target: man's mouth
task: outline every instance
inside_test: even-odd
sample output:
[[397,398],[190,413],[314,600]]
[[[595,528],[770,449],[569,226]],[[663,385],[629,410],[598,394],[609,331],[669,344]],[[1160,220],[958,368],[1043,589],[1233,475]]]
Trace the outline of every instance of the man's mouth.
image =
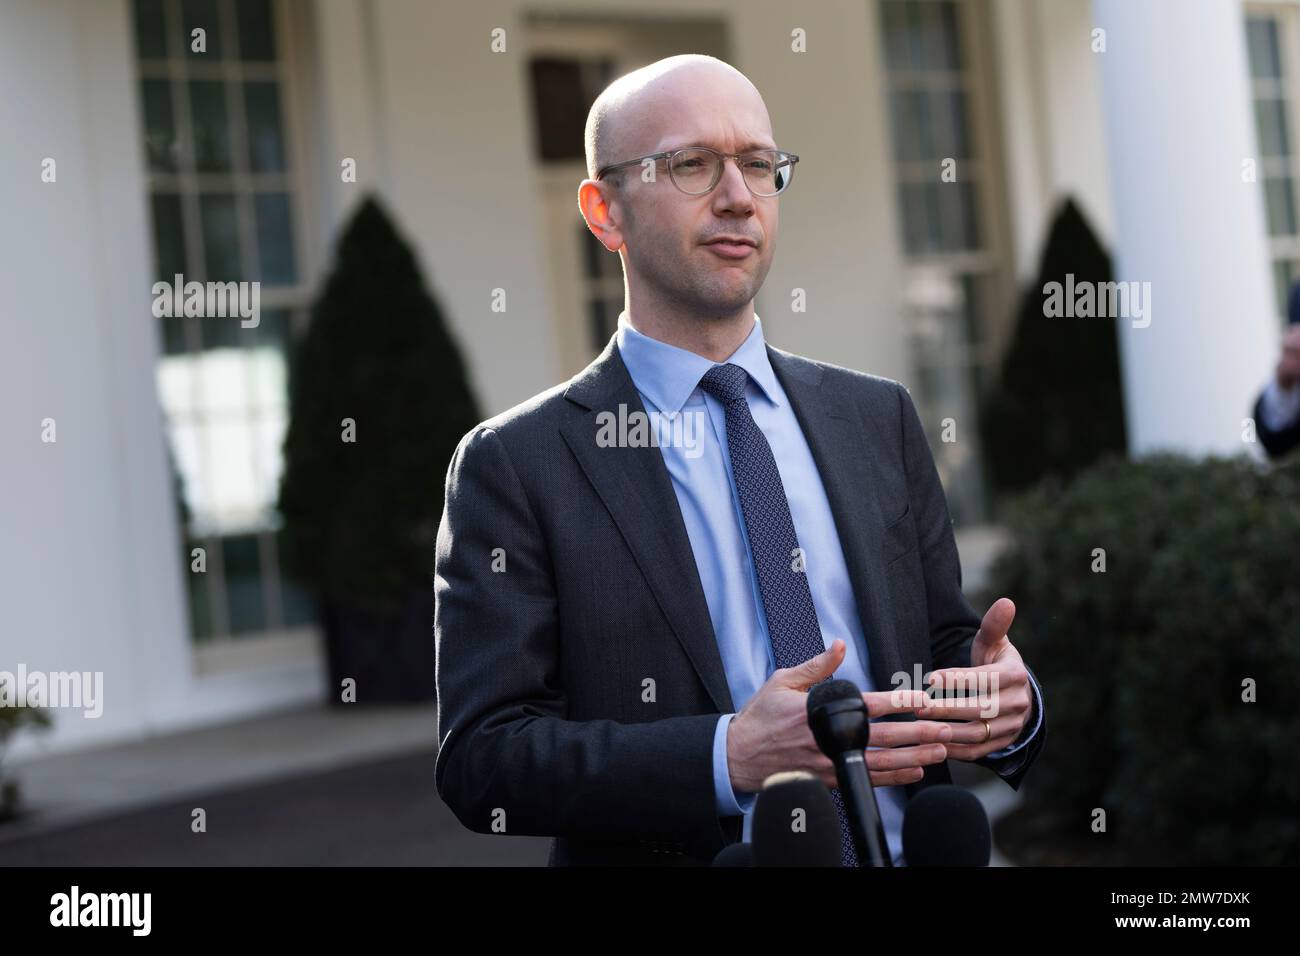
[[706,247],[710,249],[723,258],[736,259],[742,259],[755,252],[756,248],[752,241],[741,238],[724,238],[705,243]]

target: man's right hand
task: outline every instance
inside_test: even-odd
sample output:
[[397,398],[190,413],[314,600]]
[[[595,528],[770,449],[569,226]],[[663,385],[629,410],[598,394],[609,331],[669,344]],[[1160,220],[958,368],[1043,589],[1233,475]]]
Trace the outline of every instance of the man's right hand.
[[[833,675],[843,660],[848,646],[837,638],[829,649],[796,667],[777,669],[731,721],[727,731],[727,756],[732,788],[737,793],[757,793],[768,776],[779,771],[803,770],[817,775],[828,788],[839,786],[832,761],[818,749],[807,719],[807,692],[813,685]],[[920,720],[877,722],[871,725],[871,749],[866,749],[866,762],[873,787],[914,783],[922,778],[924,765],[941,763],[948,754],[943,742],[951,739],[952,727],[943,721]],[[925,691],[886,691],[862,693],[870,718],[887,714],[919,711],[927,702]]]

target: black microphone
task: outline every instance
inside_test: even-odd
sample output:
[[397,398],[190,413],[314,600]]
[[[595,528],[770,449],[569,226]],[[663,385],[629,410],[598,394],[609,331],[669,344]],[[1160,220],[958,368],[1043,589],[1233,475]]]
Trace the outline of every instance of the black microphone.
[[724,847],[715,857],[712,863],[713,867],[755,867],[753,848],[752,843],[738,842]]
[[902,835],[905,861],[908,866],[945,866],[988,867],[991,854],[991,835],[988,817],[979,799],[968,791],[954,786],[934,785],[921,790],[908,804],[905,811]]
[[828,790],[814,775],[800,770],[769,775],[757,798],[753,813],[752,840],[754,863],[760,867],[837,867],[841,865],[841,842],[839,818]]
[[870,740],[870,725],[867,707],[857,686],[850,681],[837,679],[815,685],[808,694],[807,705],[808,722],[820,750],[833,761],[860,866],[887,867],[892,865],[883,825],[865,761],[865,752]]

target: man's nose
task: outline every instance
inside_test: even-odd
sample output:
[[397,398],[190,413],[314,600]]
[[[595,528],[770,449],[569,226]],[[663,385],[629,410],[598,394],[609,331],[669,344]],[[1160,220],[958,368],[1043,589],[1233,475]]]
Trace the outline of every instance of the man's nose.
[[714,190],[715,204],[735,212],[752,211],[754,198],[745,180],[738,161],[734,158],[728,157],[723,160],[723,166],[720,180]]

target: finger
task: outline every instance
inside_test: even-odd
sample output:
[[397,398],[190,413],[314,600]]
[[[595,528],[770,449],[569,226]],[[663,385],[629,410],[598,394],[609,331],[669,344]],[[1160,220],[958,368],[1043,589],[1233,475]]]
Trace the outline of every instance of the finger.
[[871,723],[869,745],[873,747],[896,747],[921,744],[946,742],[954,738],[953,729],[955,725],[933,720],[918,720],[914,721],[879,721]]
[[949,758],[968,761],[978,759],[994,751],[1000,750],[1010,745],[1019,735],[1019,731],[992,737],[989,741],[981,744],[950,744],[944,745],[950,748]]
[[924,769],[917,767],[896,771],[872,772],[868,775],[872,786],[876,788],[888,786],[899,786],[917,782],[924,777]]
[[1005,637],[1009,631],[1015,615],[1015,605],[1009,598],[1003,597],[993,603],[984,616],[980,627],[978,636],[988,643],[995,643]]
[[[1003,739],[1009,742],[1017,737],[1023,728],[1026,717],[1022,714],[1004,715],[989,720],[989,728],[992,733],[988,740],[985,740],[986,732],[983,720],[957,722],[949,725],[953,731],[951,741],[944,745],[949,747],[951,752],[953,747],[964,748],[977,747]],[[989,746],[989,751],[998,749],[1006,744]]]
[[867,749],[866,754],[866,762],[870,770],[894,770],[940,763],[947,758],[946,744],[935,743],[908,747],[877,749]]
[[1030,696],[1025,687],[1006,689],[1000,687],[995,691],[991,691],[967,698],[936,698],[926,707],[917,712],[917,718],[935,720],[956,720],[965,721],[1019,714],[1030,709]]
[[907,690],[898,689],[890,691],[863,692],[862,697],[867,706],[869,716],[874,717],[898,713],[915,712],[930,703],[930,699],[924,690]]
[[815,684],[831,676],[840,665],[845,657],[847,646],[843,639],[835,639],[830,648],[802,663],[794,667],[778,669],[772,677],[785,686],[801,690],[806,690]]
[[[925,677],[927,685],[933,689],[937,684],[939,689],[950,688],[971,688],[978,689],[981,685],[979,675],[999,674],[999,685],[1004,686],[1008,684],[1025,683],[1028,678],[1027,671],[1021,661],[1004,661],[995,663],[964,667],[944,668],[929,672]],[[988,686],[988,679],[984,678],[984,684]]]

